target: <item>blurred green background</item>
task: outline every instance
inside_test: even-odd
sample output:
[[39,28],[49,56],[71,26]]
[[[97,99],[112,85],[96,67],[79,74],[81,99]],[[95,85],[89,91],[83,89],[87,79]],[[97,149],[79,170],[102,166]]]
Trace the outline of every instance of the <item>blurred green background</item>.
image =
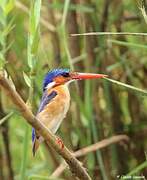
[[[110,78],[114,79],[123,83],[121,87],[117,84],[104,80],[94,80],[75,83],[70,85],[71,99],[71,105],[67,116],[64,120],[57,134],[72,151],[75,151],[88,146],[111,136],[121,134],[125,134],[129,136],[130,140],[128,143],[122,142],[107,147],[88,154],[80,159],[94,180],[103,180],[120,179],[118,176],[129,174],[147,176],[147,163],[146,159],[147,155],[147,110],[147,104],[146,93],[144,96],[138,91],[134,92],[124,88],[126,83],[144,90],[147,86],[147,40],[146,36],[125,35],[81,36],[72,37],[71,34],[89,32],[147,32],[146,1],[101,0],[97,1],[91,0],[45,0],[41,2],[40,0],[0,0],[0,69],[5,69],[5,72],[15,85],[18,92],[29,105],[33,112],[36,113],[42,93],[42,81],[45,74],[51,69],[64,67],[73,70],[81,72],[88,72],[108,74]],[[20,114],[10,101],[7,95],[0,90],[0,180],[26,179],[50,179],[55,180],[60,179],[71,180],[76,178],[70,174],[68,168],[58,177],[49,177],[63,160],[51,149],[44,144],[42,144],[35,158],[32,155],[31,148],[31,127],[25,122]]]

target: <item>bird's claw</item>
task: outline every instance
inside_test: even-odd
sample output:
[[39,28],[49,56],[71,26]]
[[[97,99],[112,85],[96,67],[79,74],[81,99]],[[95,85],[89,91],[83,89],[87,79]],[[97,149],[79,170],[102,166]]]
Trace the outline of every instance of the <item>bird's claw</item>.
[[64,145],[62,140],[58,137],[56,137],[56,141],[57,143],[61,148],[62,150],[64,147]]

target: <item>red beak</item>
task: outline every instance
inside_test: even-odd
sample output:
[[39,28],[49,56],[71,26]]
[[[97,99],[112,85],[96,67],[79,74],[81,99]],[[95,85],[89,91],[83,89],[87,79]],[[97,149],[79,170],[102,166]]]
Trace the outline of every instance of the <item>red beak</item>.
[[81,73],[75,72],[76,73],[72,73],[72,77],[71,75],[72,79],[78,80],[91,79],[102,78],[107,77],[107,75],[101,74],[85,73]]

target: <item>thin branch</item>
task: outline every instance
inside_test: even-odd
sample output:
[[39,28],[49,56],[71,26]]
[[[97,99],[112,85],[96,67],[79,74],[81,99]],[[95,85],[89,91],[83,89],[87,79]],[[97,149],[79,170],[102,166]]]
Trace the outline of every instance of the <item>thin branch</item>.
[[118,136],[114,136],[107,139],[105,139],[99,142],[87,147],[83,148],[79,150],[74,153],[74,156],[77,157],[83,156],[89,153],[90,152],[92,152],[105,147],[112,144],[116,143],[123,140],[127,141],[129,140],[128,136],[124,135],[116,135]]
[[140,93],[142,95],[147,96],[147,90],[146,90],[139,88],[136,87],[125,83],[123,83],[119,81],[117,81],[113,79],[107,78],[103,78],[109,82],[116,84],[117,84],[117,85],[132,91],[136,93]]
[[11,112],[8,114],[0,120],[0,126],[7,120],[15,113],[13,112]]
[[67,165],[65,161],[63,161],[56,169],[51,175],[50,178],[56,178],[60,176],[67,167]]
[[[89,146],[81,149],[73,153],[74,156],[76,157],[80,157],[85,155],[91,152],[93,152],[108,146],[112,144],[117,143],[121,141],[129,141],[129,137],[126,135],[118,135],[111,137],[103,140],[99,142]],[[51,177],[59,177],[65,169],[66,169],[67,165],[64,161],[63,164],[62,162],[52,174]]]
[[48,145],[55,149],[56,152],[62,156],[69,166],[72,173],[77,177],[82,180],[91,180],[90,176],[88,174],[85,169],[86,168],[83,168],[81,164],[72,154],[64,145],[64,148],[62,150],[58,143],[56,143],[56,136],[49,131],[41,122],[38,118],[35,117],[22,99],[16,91],[11,86],[9,80],[5,78],[2,71],[0,73],[0,84],[5,92],[10,98],[15,105],[22,114],[22,115],[30,125],[34,127],[39,133],[46,141]]
[[73,36],[84,36],[97,35],[101,35],[99,36],[106,35],[126,35],[141,36],[147,36],[147,33],[132,32],[89,32],[85,33],[73,34],[70,35]]

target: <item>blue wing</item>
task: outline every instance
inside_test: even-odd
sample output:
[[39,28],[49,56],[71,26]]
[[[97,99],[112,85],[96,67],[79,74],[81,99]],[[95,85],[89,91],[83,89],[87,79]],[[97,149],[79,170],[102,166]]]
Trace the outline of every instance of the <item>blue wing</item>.
[[35,136],[35,130],[36,129],[32,128],[32,142],[34,142],[36,134]]
[[[47,91],[45,91],[42,97],[41,101],[37,114],[42,111],[47,104],[55,97],[56,97],[57,93],[56,91],[52,91],[48,96]],[[34,142],[36,135],[35,130],[36,129],[32,128],[32,142]]]
[[47,91],[45,91],[42,97],[42,99],[37,113],[41,112],[48,103],[57,95],[57,92],[56,91],[52,91],[48,96]]

